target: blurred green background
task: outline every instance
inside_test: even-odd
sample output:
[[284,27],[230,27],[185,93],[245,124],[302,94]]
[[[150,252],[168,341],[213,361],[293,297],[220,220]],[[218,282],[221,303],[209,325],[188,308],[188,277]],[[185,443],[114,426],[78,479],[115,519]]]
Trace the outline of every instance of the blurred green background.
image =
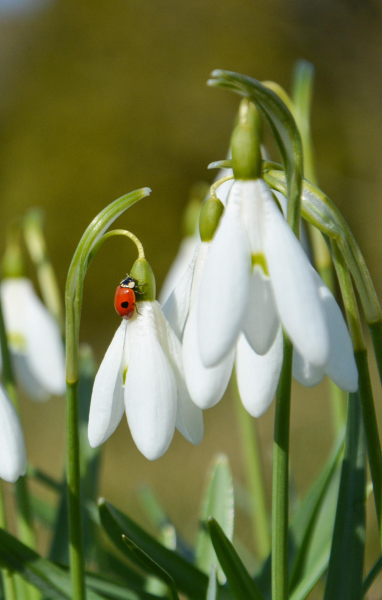
[[[239,98],[230,93],[205,87],[211,70],[221,68],[242,72],[260,79],[275,80],[289,90],[294,61],[300,57],[312,61],[317,69],[313,110],[313,132],[320,184],[346,216],[366,257],[380,297],[382,293],[381,263],[382,249],[382,170],[379,164],[382,153],[382,3],[371,0],[257,0],[82,0],[52,2],[27,13],[0,15],[0,232],[3,240],[7,221],[35,205],[43,208],[47,217],[46,235],[62,292],[70,259],[86,226],[105,205],[127,192],[145,185],[153,189],[152,195],[121,217],[116,225],[132,230],[142,240],[160,286],[182,238],[181,222],[190,187],[195,181],[212,178],[206,164],[225,157]],[[147,461],[134,447],[125,420],[104,447],[101,494],[145,524],[145,516],[135,496],[138,485],[150,482],[173,519],[190,540],[195,534],[199,500],[207,465],[218,450],[228,454],[236,480],[245,481],[232,400],[228,394],[219,405],[205,413],[205,439],[196,449],[177,434],[167,454],[154,464]],[[112,307],[115,288],[135,259],[134,249],[124,240],[112,240],[101,249],[86,278],[81,338],[92,345],[99,362],[120,320]],[[299,492],[305,491],[319,470],[331,444],[332,434],[326,382],[311,391],[297,386],[292,408],[292,464]],[[64,400],[56,399],[43,406],[25,400],[22,406],[30,461],[58,477],[62,473],[64,440]],[[270,498],[273,414],[271,410],[257,422]],[[251,536],[239,510],[237,525],[238,536],[251,548]],[[369,598],[380,598],[381,591],[376,584]],[[368,564],[375,557],[376,549],[368,550]]]

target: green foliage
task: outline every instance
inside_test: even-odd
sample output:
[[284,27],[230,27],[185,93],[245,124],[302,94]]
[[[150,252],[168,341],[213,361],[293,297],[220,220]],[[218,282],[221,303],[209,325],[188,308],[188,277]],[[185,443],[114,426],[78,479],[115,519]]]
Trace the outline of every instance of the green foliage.
[[207,488],[204,496],[200,514],[200,519],[201,525],[198,534],[196,546],[196,563],[199,568],[208,575],[211,571],[211,568],[214,564],[218,566],[218,578],[221,583],[225,583],[225,577],[221,568],[218,564],[216,555],[210,539],[206,525],[208,517],[212,517],[218,522],[228,539],[232,542],[234,525],[234,497],[232,476],[230,470],[227,457],[224,455],[220,455],[215,458],[209,475]]

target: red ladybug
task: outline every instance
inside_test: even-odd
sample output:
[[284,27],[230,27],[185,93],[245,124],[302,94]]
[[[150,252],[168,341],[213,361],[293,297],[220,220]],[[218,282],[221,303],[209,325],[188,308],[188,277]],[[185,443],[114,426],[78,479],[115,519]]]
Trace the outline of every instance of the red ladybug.
[[128,277],[122,281],[116,290],[114,302],[115,308],[117,312],[122,318],[126,319],[130,319],[133,315],[135,311],[136,305],[136,299],[135,295],[134,288],[138,288],[137,282],[134,278]]

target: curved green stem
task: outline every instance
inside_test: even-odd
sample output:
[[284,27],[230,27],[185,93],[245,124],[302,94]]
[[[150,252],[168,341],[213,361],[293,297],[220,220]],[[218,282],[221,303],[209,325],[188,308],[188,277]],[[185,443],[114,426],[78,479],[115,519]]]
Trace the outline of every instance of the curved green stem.
[[289,432],[293,351],[293,346],[284,333],[284,355],[283,364],[276,396],[276,402],[274,436],[272,507],[272,600],[288,600],[288,529],[289,493]]
[[227,181],[232,180],[234,179],[234,175],[229,175],[219,179],[213,183],[210,187],[210,196],[212,197],[216,197],[216,191],[218,187]]
[[382,544],[382,454],[369,370],[367,352],[364,340],[358,308],[348,267],[337,244],[332,241],[331,248],[335,266],[343,298],[350,332],[353,344],[359,377],[359,392],[361,401],[371,475],[373,483],[374,496],[381,542]]
[[[94,255],[93,249],[99,248],[101,244],[100,240],[114,220],[128,208],[149,194],[149,188],[143,188],[120,198],[101,211],[88,227],[82,237],[74,254],[68,273],[65,296],[66,312],[66,369],[67,391],[67,467],[70,534],[70,560],[72,584],[72,600],[85,600],[86,594],[85,590],[83,536],[80,485],[80,453],[78,400],[77,391],[79,375],[79,336],[84,280],[89,262],[89,257]],[[111,231],[110,234],[117,235]]]

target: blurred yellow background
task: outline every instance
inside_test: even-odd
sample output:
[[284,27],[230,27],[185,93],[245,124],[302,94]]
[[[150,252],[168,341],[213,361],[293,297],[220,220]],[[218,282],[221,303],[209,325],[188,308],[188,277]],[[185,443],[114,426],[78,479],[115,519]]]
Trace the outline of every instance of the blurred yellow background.
[[[381,2],[374,0],[129,0],[55,1],[24,13],[0,13],[0,232],[2,241],[8,220],[37,205],[45,210],[47,240],[62,292],[70,259],[86,226],[105,205],[133,189],[149,185],[153,194],[120,218],[116,225],[132,230],[142,241],[160,287],[182,237],[181,221],[191,185],[197,180],[211,180],[208,163],[225,157],[239,99],[234,94],[205,87],[210,72],[217,67],[237,71],[260,79],[275,80],[289,90],[294,61],[302,57],[315,63],[316,78],[312,126],[320,185],[344,213],[363,250],[380,297],[382,293],[382,167],[382,31]],[[217,451],[227,452],[236,480],[245,481],[232,399],[228,394],[218,406],[205,413],[205,439],[196,449],[177,434],[166,456],[151,464],[134,447],[125,420],[104,447],[101,494],[144,524],[146,519],[135,495],[141,483],[150,483],[175,522],[190,540],[195,534],[198,508],[206,467]],[[124,240],[112,240],[102,248],[86,277],[81,338],[92,345],[99,362],[119,322],[113,306],[115,287],[133,264],[135,249]],[[297,386],[292,408],[292,465],[298,489],[303,493],[312,481],[330,448],[332,433],[326,382],[312,391]],[[22,409],[30,461],[58,477],[62,473],[64,440],[64,401],[55,399],[42,406],[23,400]],[[271,488],[272,410],[257,422],[262,447],[269,497]],[[237,536],[251,548],[251,536],[239,510]],[[368,553],[368,564],[375,557],[375,549]],[[375,590],[369,598],[381,597]]]

